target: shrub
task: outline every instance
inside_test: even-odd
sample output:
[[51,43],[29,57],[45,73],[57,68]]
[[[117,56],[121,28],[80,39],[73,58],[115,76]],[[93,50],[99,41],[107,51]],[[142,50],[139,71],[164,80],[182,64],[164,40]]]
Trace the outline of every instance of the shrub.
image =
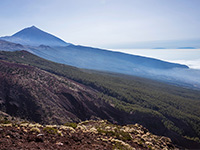
[[40,129],[36,127],[34,127],[30,129],[31,132],[40,133]]
[[44,130],[43,131],[50,134],[57,134],[58,133],[58,129],[56,129],[52,127],[46,127],[42,129]]
[[108,136],[116,137],[116,138],[124,141],[131,140],[132,139],[129,133],[127,132],[117,130],[113,131],[111,131],[103,130],[99,128],[97,129],[98,133],[104,134]]
[[75,129],[77,126],[77,124],[76,123],[72,123],[68,122],[63,125],[71,127]]

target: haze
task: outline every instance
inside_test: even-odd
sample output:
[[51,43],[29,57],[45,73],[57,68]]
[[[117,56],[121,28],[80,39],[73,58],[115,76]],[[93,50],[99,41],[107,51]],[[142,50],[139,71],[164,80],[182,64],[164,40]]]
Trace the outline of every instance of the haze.
[[154,58],[160,59],[165,61],[177,63],[181,64],[185,64],[186,65],[192,69],[200,69],[200,49],[113,49],[113,51],[118,51],[130,54],[137,55]]
[[55,0],[16,0],[18,1],[10,0],[0,0],[0,23],[1,21],[0,32],[0,36],[9,35],[25,27],[34,25],[59,37],[68,42],[75,44],[104,48],[118,48],[116,47],[124,48],[135,42],[149,41],[185,39],[200,39],[200,32],[199,28],[200,24],[200,8],[199,10],[200,0],[122,0]]

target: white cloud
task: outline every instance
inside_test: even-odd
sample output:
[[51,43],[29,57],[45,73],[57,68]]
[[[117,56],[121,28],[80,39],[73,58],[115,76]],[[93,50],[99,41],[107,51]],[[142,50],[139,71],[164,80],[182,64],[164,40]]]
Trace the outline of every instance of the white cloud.
[[178,60],[170,61],[176,63],[184,64],[193,69],[200,69],[200,59],[196,59],[194,60]]

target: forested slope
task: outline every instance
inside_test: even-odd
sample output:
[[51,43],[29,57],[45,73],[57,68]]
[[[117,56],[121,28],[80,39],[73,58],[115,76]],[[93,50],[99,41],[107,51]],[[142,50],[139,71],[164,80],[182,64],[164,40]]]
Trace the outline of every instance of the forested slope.
[[85,70],[65,65],[52,62],[38,57],[25,51],[20,51],[16,52],[0,52],[0,59],[3,60],[31,65],[59,76],[65,77],[89,87],[97,91],[97,97],[122,113],[119,116],[111,120],[112,121],[120,124],[139,123],[146,127],[152,132],[161,135],[166,135],[172,138],[176,142],[183,145],[187,143],[183,137],[197,141],[199,141],[200,133],[200,96],[199,91],[197,91],[170,85],[155,81],[137,77],[103,72],[98,72],[89,70]]

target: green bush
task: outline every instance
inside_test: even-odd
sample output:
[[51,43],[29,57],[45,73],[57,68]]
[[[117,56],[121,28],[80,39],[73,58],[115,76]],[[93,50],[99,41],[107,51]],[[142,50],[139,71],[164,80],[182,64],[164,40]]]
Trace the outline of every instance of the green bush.
[[129,133],[127,132],[117,130],[113,131],[109,131],[98,128],[98,130],[97,128],[98,133],[105,134],[107,136],[111,136],[123,141],[132,140],[132,139]]
[[75,129],[77,127],[77,123],[69,122],[68,122],[63,125],[71,127]]
[[57,134],[58,133],[58,129],[52,128],[54,127],[45,127],[44,126],[43,131],[50,134]]

